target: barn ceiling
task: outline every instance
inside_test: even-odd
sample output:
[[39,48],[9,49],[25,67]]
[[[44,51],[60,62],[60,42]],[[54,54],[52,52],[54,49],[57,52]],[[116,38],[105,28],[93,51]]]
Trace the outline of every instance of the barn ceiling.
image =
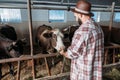
[[[115,2],[116,7],[117,6],[120,6],[120,0],[86,0],[92,3],[94,5],[111,5],[113,1],[114,2]],[[30,0],[33,2],[44,2],[49,3],[53,2],[62,3],[75,3],[79,0]],[[24,4],[29,0],[0,0],[0,3],[16,3],[19,4],[17,3],[21,4],[19,3]]]
[[[44,5],[45,7],[48,6],[52,6],[50,5],[55,6],[72,6],[73,7],[77,4],[75,3],[79,0],[30,0],[31,1],[32,5],[36,6],[37,4],[37,6],[40,5],[38,6]],[[115,8],[119,9],[120,11],[120,0],[89,0],[87,1],[91,2],[93,7],[96,7],[101,6],[99,7],[111,6],[114,1],[115,3]],[[11,7],[9,6],[14,6],[14,8],[17,7],[23,7],[27,6],[26,3],[27,5],[27,1],[30,1],[28,0],[0,0],[0,6],[1,8],[6,6]]]
[[[120,0],[86,0],[88,1],[95,5],[111,5],[113,1],[114,2],[116,2],[114,3],[118,6],[120,6]],[[69,3],[67,2],[71,3],[75,3],[79,0],[32,0],[35,1],[41,1],[54,2],[58,2]]]

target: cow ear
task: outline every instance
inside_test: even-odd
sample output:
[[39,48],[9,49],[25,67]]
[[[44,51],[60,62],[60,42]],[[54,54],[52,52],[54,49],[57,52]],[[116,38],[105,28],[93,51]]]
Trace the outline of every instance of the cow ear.
[[49,33],[44,33],[43,36],[47,38],[51,38],[53,33],[51,32]]

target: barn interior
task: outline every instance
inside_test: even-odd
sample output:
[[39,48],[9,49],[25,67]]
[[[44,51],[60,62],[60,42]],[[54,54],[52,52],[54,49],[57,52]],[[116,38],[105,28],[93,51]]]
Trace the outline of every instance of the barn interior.
[[[32,4],[31,7],[33,8],[32,11],[32,21],[33,31],[33,35],[35,35],[35,31],[38,26],[44,24],[52,26],[54,28],[62,28],[66,27],[70,25],[78,25],[78,24],[75,20],[75,18],[72,12],[67,10],[70,8],[68,7],[74,7],[77,0],[54,0],[50,1],[44,0],[31,0]],[[18,9],[19,15],[18,14],[19,19],[18,21],[16,20],[12,22],[6,21],[3,20],[3,16],[1,14],[1,24],[8,24],[14,26],[17,31],[17,33],[20,39],[21,38],[26,37],[28,40],[29,42],[29,27],[28,22],[29,20],[28,15],[27,4],[27,0],[22,0],[18,1],[14,0],[1,0],[0,5],[1,8],[4,9]],[[95,19],[100,25],[109,26],[111,18],[111,14],[112,2],[115,2],[114,17],[112,27],[115,27],[120,28],[119,25],[120,25],[119,20],[119,9],[120,1],[118,0],[110,0],[109,2],[102,0],[103,1],[95,0],[87,0],[91,2],[93,6],[92,9],[93,12],[95,16],[94,17]],[[64,15],[63,16],[64,20],[63,21],[51,22],[50,19],[50,10],[62,10],[64,11]],[[1,13],[3,12],[1,9]],[[13,11],[14,15],[15,14],[14,11]],[[4,13],[3,15],[5,15]]]
[[[79,0],[0,0],[0,26],[5,25],[7,25],[6,24],[14,27],[17,33],[18,39],[21,39],[26,38],[27,40],[27,47],[29,48],[26,53],[33,56],[34,54],[33,49],[35,49],[37,44],[35,41],[35,39],[36,31],[39,26],[44,24],[47,25],[51,26],[53,28],[58,28],[61,30],[72,25],[79,25],[75,20],[75,18],[73,14],[74,13],[70,11],[70,9],[75,7],[76,3]],[[105,43],[110,42],[110,44],[106,46],[105,44],[105,58],[104,65],[110,64],[113,65],[117,64],[117,68],[119,64],[120,65],[120,23],[120,0],[86,0],[92,3],[92,11],[94,15],[93,18],[99,25],[101,25],[105,35]],[[110,54],[110,59],[112,58],[112,61],[108,62],[107,63],[108,58],[107,58],[109,53],[112,53],[112,56]],[[111,65],[108,65],[106,69],[109,69],[107,68]],[[34,74],[33,73],[33,78],[35,78]],[[31,59],[33,58],[29,57],[27,58]],[[118,80],[120,79],[120,75],[119,74],[119,78]],[[37,48],[38,52],[40,51]],[[109,40],[109,36],[110,34],[110,38]],[[19,76],[18,79],[19,80],[20,80]],[[28,80],[30,79],[25,79]],[[65,80],[67,80],[66,78]],[[115,55],[116,54],[118,55]],[[34,70],[33,71],[34,73]]]

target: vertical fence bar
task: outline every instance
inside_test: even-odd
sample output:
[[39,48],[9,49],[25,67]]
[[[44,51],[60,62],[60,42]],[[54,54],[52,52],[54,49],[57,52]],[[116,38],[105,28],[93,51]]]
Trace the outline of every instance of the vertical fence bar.
[[[28,15],[29,27],[30,40],[30,46],[31,52],[31,56],[33,56],[33,37],[32,39],[33,35],[33,31],[31,30],[33,30],[32,23],[32,18],[31,5],[31,0],[27,0],[27,5],[28,11]],[[35,79],[35,72],[34,63],[34,59],[32,59],[32,71],[33,79]]]
[[18,65],[17,72],[17,79],[15,80],[20,80],[20,76],[21,66],[20,61],[18,61]]
[[111,15],[110,19],[109,30],[108,41],[109,43],[111,36],[111,32],[113,24],[114,14],[115,2],[112,3]]
[[48,74],[48,76],[51,76],[51,74],[48,63],[46,57],[44,58],[46,67]]

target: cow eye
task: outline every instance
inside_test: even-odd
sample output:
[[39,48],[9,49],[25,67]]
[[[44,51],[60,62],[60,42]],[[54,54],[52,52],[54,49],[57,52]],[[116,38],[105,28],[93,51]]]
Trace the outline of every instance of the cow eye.
[[52,37],[52,33],[44,33],[43,36],[47,38],[51,38]]

